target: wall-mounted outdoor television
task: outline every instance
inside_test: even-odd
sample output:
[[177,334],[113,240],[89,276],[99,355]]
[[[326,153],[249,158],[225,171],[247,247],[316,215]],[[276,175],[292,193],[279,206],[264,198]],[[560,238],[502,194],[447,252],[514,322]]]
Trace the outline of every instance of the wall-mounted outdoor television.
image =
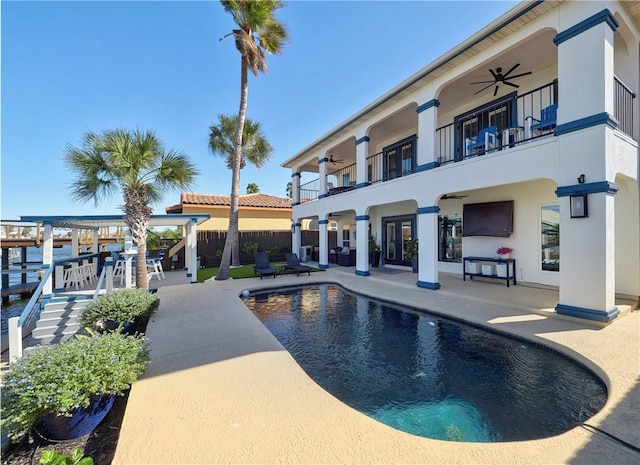
[[513,222],[514,200],[505,201],[491,202],[469,204],[463,204],[462,236],[480,236],[509,237],[513,231]]

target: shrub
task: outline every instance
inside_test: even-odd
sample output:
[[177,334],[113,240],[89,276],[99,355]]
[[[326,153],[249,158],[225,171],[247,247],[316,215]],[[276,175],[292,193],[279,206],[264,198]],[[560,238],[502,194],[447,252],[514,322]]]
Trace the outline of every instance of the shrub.
[[111,290],[89,303],[85,308],[81,318],[82,325],[93,328],[98,320],[112,320],[119,323],[132,322],[138,317],[142,322],[146,322],[159,305],[159,299],[154,295],[143,289],[117,289]]
[[93,459],[90,457],[84,457],[84,453],[82,449],[76,448],[71,455],[60,454],[55,450],[43,450],[40,462],[41,465],[93,465]]
[[259,244],[255,242],[246,242],[243,246],[242,250],[243,254],[248,255],[252,255],[258,252],[259,246]]
[[142,338],[122,335],[118,331],[101,335],[93,333],[53,345],[42,346],[35,348],[16,361],[2,377],[1,407],[3,432],[14,442],[29,434],[32,428],[47,413],[70,416],[77,407],[87,407],[95,396],[110,395],[121,395],[146,370],[149,360],[146,344]]
[[274,246],[268,249],[267,250],[268,253],[274,253],[272,254],[280,253],[280,248],[278,246]]

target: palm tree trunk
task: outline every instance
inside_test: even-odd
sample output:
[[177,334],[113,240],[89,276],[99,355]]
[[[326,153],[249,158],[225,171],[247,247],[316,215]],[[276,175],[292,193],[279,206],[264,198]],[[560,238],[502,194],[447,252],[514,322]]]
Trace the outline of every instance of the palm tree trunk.
[[235,244],[238,250],[233,253],[234,263],[239,265],[239,245],[237,244],[238,226],[238,202],[240,183],[240,173],[242,157],[242,140],[248,96],[248,82],[247,73],[248,67],[244,55],[241,61],[241,94],[235,139],[235,144],[233,158],[231,201],[229,220],[229,226],[221,261],[220,268],[215,280],[225,280],[229,279],[229,270],[231,262],[233,245]]
[[133,244],[137,248],[136,261],[136,287],[140,289],[148,289],[149,285],[146,266],[146,240],[149,221],[152,211],[150,207],[146,203],[144,190],[140,191],[131,190],[124,193],[125,204],[123,208],[124,212],[124,220],[129,228]]

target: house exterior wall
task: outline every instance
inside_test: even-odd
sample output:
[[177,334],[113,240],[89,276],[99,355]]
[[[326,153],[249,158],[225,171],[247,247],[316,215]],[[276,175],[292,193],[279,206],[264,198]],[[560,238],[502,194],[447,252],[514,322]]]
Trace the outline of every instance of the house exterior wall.
[[[241,208],[239,211],[239,231],[246,231],[269,230],[278,231],[286,231],[291,230],[291,210],[287,209],[249,208]],[[198,226],[198,230],[202,231],[206,230],[215,231],[228,229],[229,219],[229,207],[195,206],[183,205],[183,213],[201,213],[210,214],[211,218]]]
[[[513,247],[518,281],[559,287],[558,313],[607,322],[617,317],[616,296],[625,296],[637,302],[640,295],[640,266],[639,101],[640,69],[640,18],[632,17],[620,2],[524,2],[421,72],[410,78],[284,163],[303,184],[307,174],[319,174],[319,199],[293,205],[293,222],[315,217],[321,222],[338,213],[343,224],[349,224],[359,249],[365,249],[368,227],[377,240],[384,241],[383,219],[401,215],[416,216],[414,235],[420,240],[418,286],[437,290],[439,272],[462,273],[462,262],[438,261],[438,216],[462,213],[464,204],[514,200],[514,232],[507,238],[480,236],[462,238],[463,256],[495,257],[498,246]],[[560,271],[542,270],[542,205],[559,207]],[[415,157],[409,171],[373,179],[371,173],[390,165],[384,148],[415,135]],[[501,132],[497,145],[469,153],[465,146],[472,132],[491,125],[480,117],[496,122],[500,113],[511,119],[501,122],[502,128],[513,127],[513,143]],[[337,154],[346,165],[355,164],[357,177],[355,188],[333,194],[326,184],[326,175],[336,168],[328,165],[327,156]],[[502,85],[480,93],[471,84],[496,69],[516,64],[517,73],[531,72],[517,80],[518,87]],[[528,129],[551,103],[558,105],[554,126],[542,131]],[[588,217],[571,217],[571,196],[587,195]],[[370,274],[364,250],[359,250],[355,273],[364,277]],[[320,266],[327,264],[326,251],[320,249]],[[623,103],[629,107],[628,113],[620,112]],[[624,128],[631,114],[634,123]]]

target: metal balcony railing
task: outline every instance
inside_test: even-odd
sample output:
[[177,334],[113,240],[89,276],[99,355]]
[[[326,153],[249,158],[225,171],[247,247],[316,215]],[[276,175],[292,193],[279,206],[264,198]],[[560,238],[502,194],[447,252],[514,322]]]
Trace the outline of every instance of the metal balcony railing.
[[622,131],[634,139],[638,136],[634,134],[633,99],[637,96],[629,88],[616,77],[614,75],[614,116],[618,121],[619,125],[618,129]]
[[356,183],[356,164],[352,164],[331,172],[326,175],[327,185],[327,195],[333,195],[355,189]]
[[303,203],[309,201],[316,200],[319,195],[319,178],[317,178],[300,186],[300,202]]

